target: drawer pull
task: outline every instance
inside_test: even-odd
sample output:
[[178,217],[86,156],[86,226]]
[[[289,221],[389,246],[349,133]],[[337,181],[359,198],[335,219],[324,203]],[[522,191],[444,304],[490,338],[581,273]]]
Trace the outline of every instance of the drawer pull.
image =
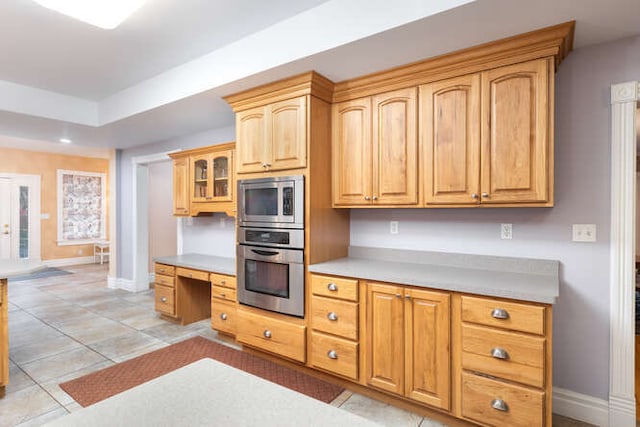
[[506,402],[501,399],[494,399],[491,403],[492,408],[496,410],[504,412],[508,412],[509,408]]
[[329,291],[336,291],[338,290],[338,286],[334,283],[332,282],[328,284],[327,287]]
[[270,339],[272,336],[272,334],[270,330],[266,330],[263,332],[263,336],[268,339]]
[[509,355],[507,351],[501,348],[493,348],[491,352],[492,357],[493,357],[497,359],[505,360],[509,359]]
[[327,356],[331,359],[337,359],[338,357],[337,352],[335,350],[331,350],[327,352]]
[[225,285],[226,284],[226,280],[221,280],[221,285]]
[[506,309],[498,308],[494,308],[491,313],[492,317],[497,318],[495,319],[500,319],[504,320],[509,318],[509,314]]
[[336,313],[334,312],[330,312],[329,314],[328,312],[327,318],[331,321],[337,321],[338,319],[338,317]]
[[226,294],[225,293],[221,293],[220,295],[222,298],[226,298]]
[[191,273],[189,273],[188,277],[191,278],[193,277],[193,274]]
[[224,321],[226,321],[228,317],[226,313],[221,313],[220,315],[220,319]]
[[160,299],[162,303],[166,303],[167,302],[167,298],[165,297],[161,297]]

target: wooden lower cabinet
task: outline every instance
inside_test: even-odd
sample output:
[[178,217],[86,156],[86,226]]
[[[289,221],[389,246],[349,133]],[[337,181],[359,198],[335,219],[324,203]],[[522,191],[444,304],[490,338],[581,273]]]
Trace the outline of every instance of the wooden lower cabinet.
[[287,358],[301,362],[305,362],[306,350],[306,327],[302,324],[297,324],[279,316],[263,314],[255,310],[239,306],[237,310],[237,333],[236,337],[239,342]]
[[486,297],[459,295],[459,320],[454,325],[460,335],[460,371],[461,416],[483,425],[498,426],[551,426],[552,407],[551,342],[551,307],[543,304],[526,303]]
[[175,292],[175,288],[166,286],[156,283],[155,288],[155,310],[165,315],[172,317],[176,317]]
[[353,341],[313,331],[311,334],[311,350],[309,356],[311,366],[325,370],[354,380],[358,380],[358,356],[359,344]]
[[371,386],[402,395],[423,403],[442,409],[449,410],[450,406],[450,293],[417,289],[403,286],[375,283],[367,283],[366,319],[367,335],[367,383]]
[[0,398],[4,398],[6,386],[9,382],[9,354],[8,331],[8,283],[7,279],[0,279]]
[[236,335],[237,327],[237,310],[235,302],[228,302],[212,297],[211,304],[211,328],[230,335]]

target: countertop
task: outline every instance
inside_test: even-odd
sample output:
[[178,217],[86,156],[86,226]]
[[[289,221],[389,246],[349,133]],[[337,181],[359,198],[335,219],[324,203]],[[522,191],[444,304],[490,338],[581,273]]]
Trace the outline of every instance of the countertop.
[[525,301],[552,304],[556,302],[559,294],[559,261],[527,258],[499,257],[495,256],[389,249],[361,247],[350,247],[348,257],[333,260],[308,266],[310,272],[394,283],[489,296],[501,297]]
[[41,261],[26,260],[0,260],[0,279],[4,279],[11,276],[15,276],[29,273],[45,268],[45,266]]
[[204,358],[99,402],[45,424],[50,427],[89,426],[97,427],[126,426],[152,427],[159,426],[256,426],[273,427],[316,426],[382,427],[379,424],[256,376],[209,358]]
[[154,262],[180,267],[191,268],[206,271],[236,276],[236,262],[235,258],[229,258],[191,253],[179,255],[154,258]]

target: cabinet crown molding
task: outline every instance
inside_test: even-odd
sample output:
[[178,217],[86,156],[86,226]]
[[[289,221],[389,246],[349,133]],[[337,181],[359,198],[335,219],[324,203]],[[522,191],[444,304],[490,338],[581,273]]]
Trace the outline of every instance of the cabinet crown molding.
[[220,150],[235,149],[235,142],[229,142],[207,146],[190,149],[169,153],[168,156],[173,159],[177,159],[209,152],[212,150]]
[[487,43],[379,72],[336,83],[332,102],[340,102],[427,83],[504,66],[547,57],[553,57],[556,69],[573,47],[575,20],[557,25]]
[[224,97],[236,113],[242,111],[252,108],[266,105],[275,102],[289,99],[305,95],[312,95],[327,102],[331,103],[334,87],[334,83],[328,79],[314,71],[310,71],[305,73],[263,85],[241,92]]

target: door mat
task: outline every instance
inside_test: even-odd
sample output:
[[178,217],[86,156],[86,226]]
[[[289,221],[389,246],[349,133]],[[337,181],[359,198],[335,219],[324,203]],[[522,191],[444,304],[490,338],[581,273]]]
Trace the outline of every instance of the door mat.
[[40,269],[31,273],[15,276],[11,276],[7,279],[11,282],[15,282],[29,280],[51,277],[55,276],[68,275],[73,273],[71,272],[53,267],[45,267],[47,268]]
[[216,360],[327,403],[335,399],[345,388],[332,384],[309,375],[277,364],[198,336],[143,355],[61,384],[61,388],[83,407],[88,406],[196,361],[208,357]]

